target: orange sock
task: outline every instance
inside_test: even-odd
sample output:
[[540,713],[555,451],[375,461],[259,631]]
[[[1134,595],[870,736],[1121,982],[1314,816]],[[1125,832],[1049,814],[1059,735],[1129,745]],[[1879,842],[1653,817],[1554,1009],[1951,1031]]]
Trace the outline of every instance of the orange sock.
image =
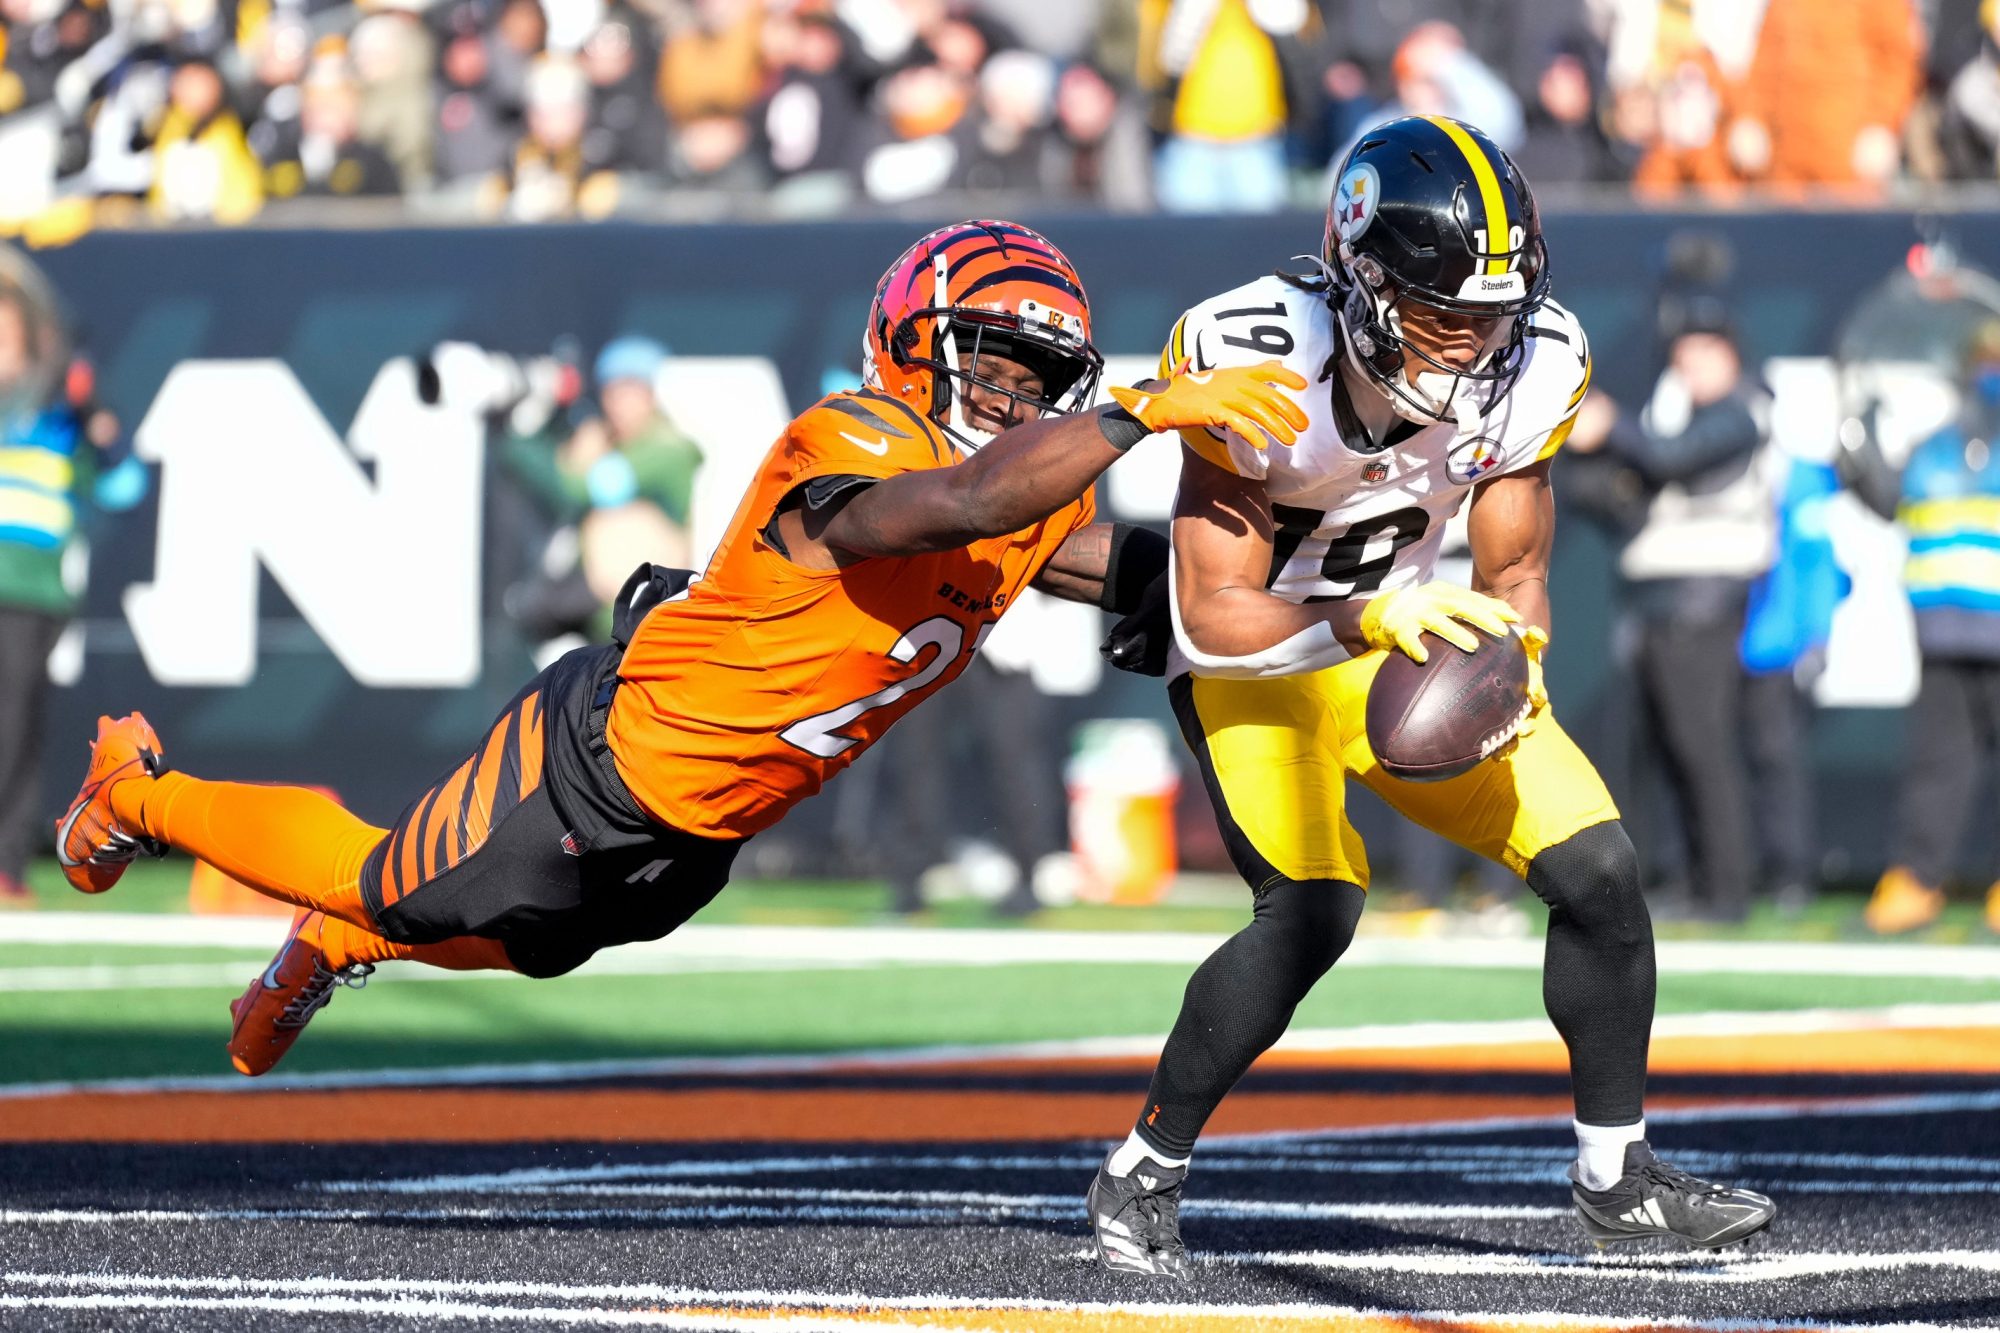
[[356,963],[378,963],[388,961],[413,961],[448,970],[515,970],[499,941],[478,937],[464,936],[424,945],[399,944],[351,923],[328,917],[320,930],[319,941],[330,965],[337,969]]
[[189,853],[264,894],[298,906],[320,909],[329,916],[368,930],[373,923],[358,888],[364,859],[388,832],[366,823],[329,799],[309,789],[206,781],[171,771],[156,778],[132,777],[116,783],[109,794],[114,815],[124,828],[139,831]]

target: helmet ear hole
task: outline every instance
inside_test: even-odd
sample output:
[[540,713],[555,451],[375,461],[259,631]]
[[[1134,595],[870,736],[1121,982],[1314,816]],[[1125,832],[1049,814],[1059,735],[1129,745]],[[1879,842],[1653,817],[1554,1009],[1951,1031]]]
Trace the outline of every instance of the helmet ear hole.
[[892,336],[885,340],[898,366],[907,367],[911,362],[911,355],[914,351],[918,340],[918,333],[913,320],[905,320],[896,327]]

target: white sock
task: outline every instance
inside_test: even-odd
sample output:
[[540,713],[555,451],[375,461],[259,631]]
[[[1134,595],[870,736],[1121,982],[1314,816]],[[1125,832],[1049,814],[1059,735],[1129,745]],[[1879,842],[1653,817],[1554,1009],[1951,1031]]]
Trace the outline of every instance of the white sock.
[[1642,1119],[1632,1125],[1609,1127],[1588,1125],[1580,1121],[1574,1122],[1578,1146],[1576,1174],[1581,1184],[1592,1190],[1606,1190],[1623,1175],[1625,1150],[1628,1144],[1645,1138],[1645,1123]]
[[1174,1158],[1168,1156],[1145,1141],[1135,1129],[1126,1140],[1111,1156],[1107,1167],[1111,1174],[1118,1177],[1128,1177],[1142,1160],[1149,1158],[1164,1167],[1185,1167],[1191,1158]]

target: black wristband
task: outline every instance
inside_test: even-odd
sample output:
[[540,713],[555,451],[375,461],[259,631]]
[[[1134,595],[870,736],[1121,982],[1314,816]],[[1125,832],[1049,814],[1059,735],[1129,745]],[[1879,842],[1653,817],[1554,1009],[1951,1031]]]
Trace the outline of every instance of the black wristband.
[[1169,541],[1165,535],[1156,531],[1123,523],[1113,523],[1107,565],[1099,604],[1101,609],[1119,615],[1128,615],[1139,608],[1149,584],[1165,574],[1169,557]]
[[1098,415],[1098,424],[1103,437],[1113,448],[1123,452],[1154,433],[1145,424],[1121,407],[1114,406],[1101,410]]

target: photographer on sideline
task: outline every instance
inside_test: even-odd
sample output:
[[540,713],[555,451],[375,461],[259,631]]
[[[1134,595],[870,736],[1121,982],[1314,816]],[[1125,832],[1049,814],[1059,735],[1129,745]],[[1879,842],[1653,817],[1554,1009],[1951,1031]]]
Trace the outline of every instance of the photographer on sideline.
[[658,401],[655,385],[669,353],[656,340],[627,334],[604,346],[594,366],[599,411],[571,426],[572,416],[551,400],[539,414],[516,409],[499,455],[503,466],[560,529],[538,575],[509,591],[507,608],[530,637],[542,642],[575,632],[598,639],[608,627],[606,608],[632,567],[646,561],[671,566],[688,564],[690,506],[695,476],[702,458],[700,447],[669,418]]

